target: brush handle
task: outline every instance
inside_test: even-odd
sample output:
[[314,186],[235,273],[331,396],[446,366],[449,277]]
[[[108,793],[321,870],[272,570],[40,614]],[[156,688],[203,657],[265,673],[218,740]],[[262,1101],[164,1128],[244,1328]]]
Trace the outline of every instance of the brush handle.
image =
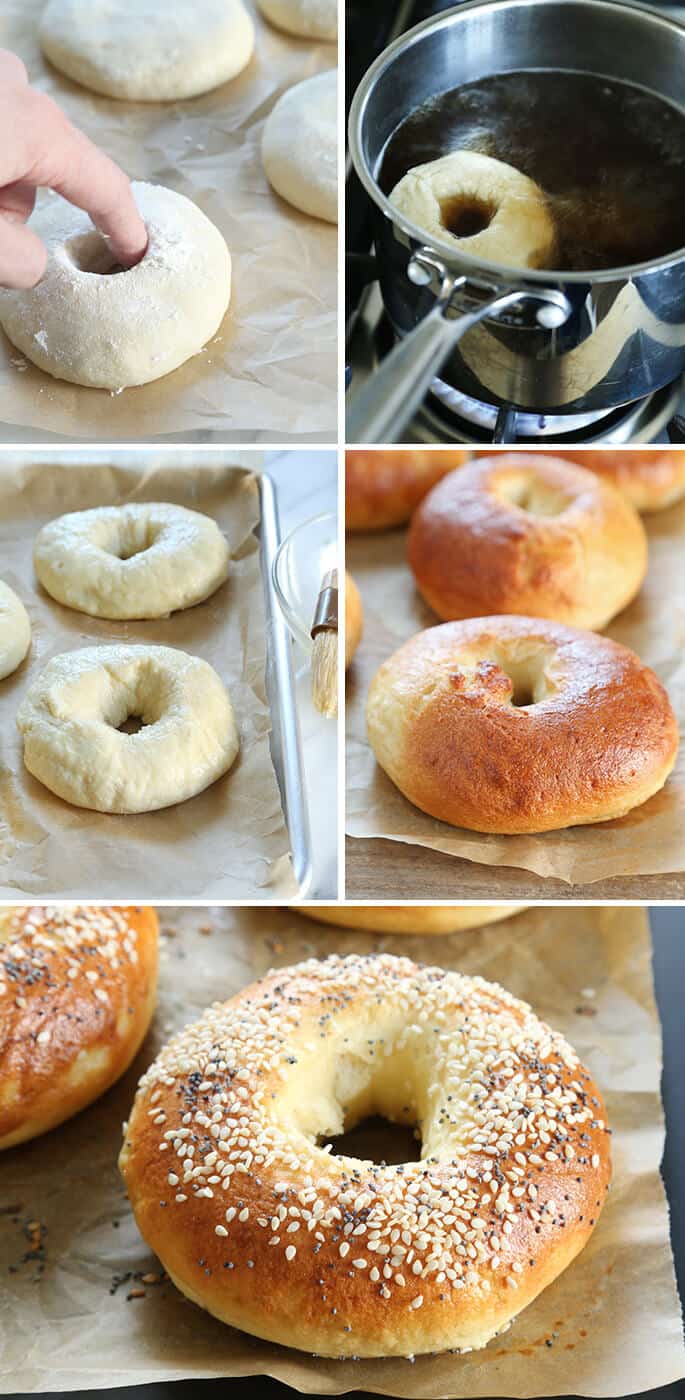
[[323,579],[320,593],[317,601],[311,633],[313,639],[323,631],[338,631],[338,570],[335,568],[327,572]]

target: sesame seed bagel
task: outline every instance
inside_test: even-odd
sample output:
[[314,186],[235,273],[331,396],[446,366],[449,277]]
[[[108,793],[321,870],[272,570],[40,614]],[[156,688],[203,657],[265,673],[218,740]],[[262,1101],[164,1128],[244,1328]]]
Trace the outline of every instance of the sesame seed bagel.
[[345,485],[346,529],[351,532],[390,529],[407,523],[416,507],[430,489],[447,473],[464,464],[470,455],[465,449],[427,450],[397,448],[376,450],[353,449],[346,451]]
[[0,912],[0,1150],[44,1133],[73,1116],[105,1092],[127,1069],[147,1032],[156,1000],[158,921],[153,909],[129,907],[112,908],[28,906],[4,907]]
[[685,450],[673,447],[650,449],[640,447],[626,450],[586,449],[560,449],[557,455],[571,460],[611,482],[623,491],[636,509],[642,513],[651,513],[671,505],[685,496]]
[[371,684],[367,704],[367,732],[376,759],[410,803],[446,823],[488,833],[535,833],[621,817],[661,789],[673,767],[678,749],[678,727],[667,694],[657,677],[633,652],[603,636],[535,618],[496,616],[442,624],[413,636],[380,667]]
[[154,619],[200,603],[214,593],[227,577],[230,556],[227,544],[216,522],[202,513],[167,503],[131,503],[118,507],[103,507],[69,513],[47,523],[39,532],[34,547],[34,564],[39,581],[48,593],[61,604],[92,616],[115,620]]
[[345,578],[345,668],[349,667],[361,640],[363,629],[363,607],[358,587],[350,574],[346,571]]
[[[119,1160],[139,1228],[181,1291],[222,1320],[265,1339],[329,1356],[388,1356],[482,1347],[566,1267],[587,1242],[601,1210],[610,1177],[610,1147],[605,1111],[597,1086],[567,1043],[536,1018],[530,1008],[493,984],[393,957],[335,957],[273,971],[175,1036],[141,1080]],[[390,1166],[332,1154],[317,1145],[372,1114],[419,1126],[422,1160]]]
[[358,929],[372,932],[417,935],[450,934],[506,919],[525,906],[519,904],[451,906],[430,906],[392,905],[356,907],[342,904],[330,906],[319,905],[307,907],[299,905],[293,906],[296,912],[314,920],[349,929]]
[[562,460],[527,453],[501,454],[471,463],[437,484],[415,512],[409,532],[408,558],[421,594],[441,619],[447,620],[503,613],[533,615],[598,630],[629,603],[641,587],[647,568],[647,542],[644,527],[635,509],[616,488],[589,472]]

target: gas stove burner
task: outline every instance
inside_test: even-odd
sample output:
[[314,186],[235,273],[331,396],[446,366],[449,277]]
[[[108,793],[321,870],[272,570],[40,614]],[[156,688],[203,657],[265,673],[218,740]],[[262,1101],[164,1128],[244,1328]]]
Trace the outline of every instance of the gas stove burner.
[[519,411],[509,406],[497,406],[464,395],[439,379],[433,379],[430,394],[416,417],[411,431],[414,440],[430,442],[456,441],[462,443],[531,444],[547,438],[558,444],[599,442],[608,445],[655,441],[674,417],[685,392],[681,379],[645,398],[613,410],[582,414],[554,415]]

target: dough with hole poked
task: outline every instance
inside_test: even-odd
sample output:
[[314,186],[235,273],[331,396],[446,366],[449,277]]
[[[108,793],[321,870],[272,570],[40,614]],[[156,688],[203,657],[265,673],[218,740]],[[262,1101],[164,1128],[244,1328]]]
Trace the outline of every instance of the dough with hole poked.
[[23,604],[15,592],[6,583],[0,582],[0,680],[13,673],[23,660],[27,653],[31,642],[31,629],[29,619]]
[[51,0],[43,14],[39,30],[40,45],[48,59],[67,76],[95,92],[119,99],[158,101],[189,98],[208,91],[236,76],[247,65],[254,49],[254,25],[241,0],[134,0],[55,0]]
[[29,290],[0,290],[0,323],[14,345],[41,369],[61,380],[115,391],[159,379],[199,353],[219,329],[231,297],[231,258],[222,234],[196,205],[185,197],[162,186],[135,181],[132,192],[149,232],[149,247],[140,263],[127,271],[116,270],[108,244],[84,212],[57,196],[49,196],[30,223],[48,247],[48,265],[39,285]]
[[[239,738],[233,709],[227,690],[214,668],[202,659],[171,647],[115,644],[85,648],[53,657],[29,689],[16,719],[24,740],[24,762],[28,770],[54,794],[79,807],[110,813],[143,813],[166,807],[195,796],[228,771],[238,754]],[[125,732],[120,727],[135,716],[143,725],[136,733]]]
[[280,28],[301,37],[328,40],[335,40],[337,36],[337,0],[258,0],[259,7],[268,20]]
[[34,548],[34,562],[37,575],[46,591],[61,604],[93,616],[117,620],[158,618],[194,605],[209,597],[226,580],[230,556],[227,544],[215,521],[203,514],[171,503],[135,503],[117,507],[103,507],[70,513],[49,522],[39,531]]
[[[556,242],[555,226],[544,195],[537,184],[512,166],[474,151],[461,150],[413,168],[399,181],[389,196],[390,202],[423,232],[472,256],[511,267],[548,267],[553,264]],[[481,230],[468,236],[457,236],[449,227],[459,212],[482,216],[486,223]]]
[[306,213],[333,223],[337,223],[337,73],[332,70],[307,79],[286,91],[276,104],[266,121],[262,141],[262,159],[265,172],[273,188],[292,205]]

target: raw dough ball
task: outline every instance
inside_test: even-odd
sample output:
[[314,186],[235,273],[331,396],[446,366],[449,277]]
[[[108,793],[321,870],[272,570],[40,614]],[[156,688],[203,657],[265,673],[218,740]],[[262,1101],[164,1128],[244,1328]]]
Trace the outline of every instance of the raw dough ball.
[[14,672],[27,654],[31,640],[31,631],[29,619],[23,604],[15,592],[6,583],[0,582],[0,681]]
[[[24,762],[28,770],[54,794],[79,807],[110,813],[140,813],[160,809],[195,796],[229,770],[238,752],[239,740],[233,708],[227,690],[215,670],[205,660],[170,647],[114,644],[86,648],[53,657],[29,689],[16,718],[24,741]],[[120,727],[135,717],[143,723],[138,732],[127,732]]]
[[103,507],[69,513],[46,524],[38,534],[34,548],[34,562],[37,575],[45,590],[61,604],[93,616],[119,620],[159,618],[203,601],[216,591],[227,577],[230,554],[226,542],[215,521],[202,513],[167,503],[132,503],[119,507]]
[[140,264],[124,272],[117,268],[105,238],[94,228],[87,214],[55,195],[48,198],[30,224],[48,247],[48,265],[41,282],[30,290],[0,290],[0,323],[13,344],[38,367],[57,378],[82,385],[116,390],[160,379],[200,351],[219,329],[231,298],[231,258],[222,235],[198,207],[182,195],[160,186],[134,181],[133,193],[149,234],[149,246]]
[[306,213],[337,224],[337,73],[332,70],[307,79],[291,88],[279,99],[266,121],[262,141],[262,161],[267,178],[276,192],[292,205]]
[[39,35],[41,46],[48,59],[67,76],[95,92],[116,98],[156,102],[192,97],[214,88],[236,76],[247,64],[254,49],[254,25],[241,0],[122,0],[50,0],[40,22]]
[[[555,226],[542,191],[532,180],[508,164],[473,151],[461,150],[413,168],[399,181],[389,196],[390,202],[422,231],[473,256],[511,267],[550,267],[553,263],[556,244]],[[470,231],[479,221],[483,226],[475,232]]]
[[301,37],[330,40],[337,40],[337,0],[258,0],[259,7],[264,15],[274,24],[284,30]]

